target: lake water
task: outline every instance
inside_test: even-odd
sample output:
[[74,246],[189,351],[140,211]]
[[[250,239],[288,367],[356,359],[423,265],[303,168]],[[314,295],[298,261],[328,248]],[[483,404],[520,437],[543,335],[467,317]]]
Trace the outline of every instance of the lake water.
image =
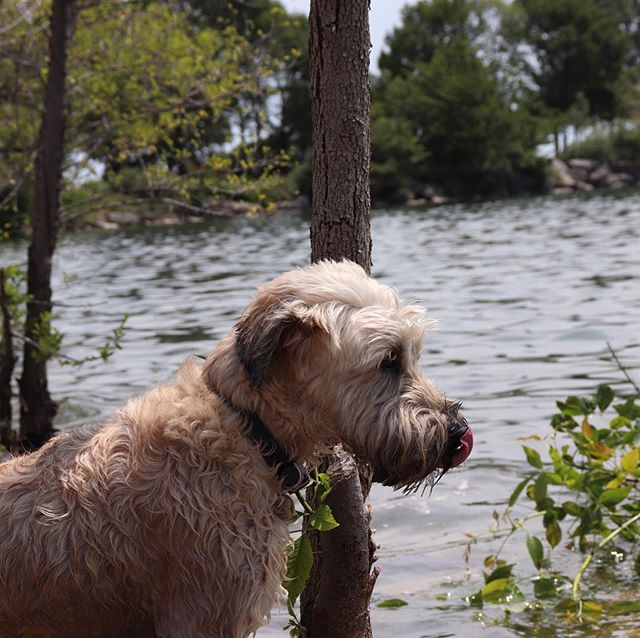
[[[373,216],[374,275],[396,288],[406,300],[421,300],[439,322],[439,330],[429,333],[423,355],[424,370],[453,398],[463,400],[465,414],[474,427],[475,450],[464,466],[449,473],[428,497],[405,496],[375,485],[371,497],[382,572],[373,599],[402,598],[410,604],[398,610],[372,609],[376,637],[427,638],[530,635],[515,622],[508,629],[481,618],[461,598],[479,587],[480,560],[492,546],[488,542],[474,550],[468,569],[463,559],[465,532],[483,533],[527,468],[518,438],[546,432],[556,400],[572,393],[590,393],[598,383],[609,382],[623,389],[622,376],[607,353],[608,340],[630,369],[640,368],[640,193],[567,199],[546,198],[406,211],[379,211]],[[125,313],[130,314],[122,349],[106,363],[92,363],[79,368],[51,365],[51,391],[62,403],[57,425],[67,427],[107,416],[129,397],[170,379],[183,358],[193,353],[204,354],[231,328],[257,284],[308,260],[308,218],[274,217],[175,227],[73,234],[64,238],[56,255],[54,291],[59,305],[57,326],[65,335],[66,353],[81,358],[100,344]],[[574,636],[629,636],[640,631],[640,619],[625,616],[612,626],[578,628]],[[263,638],[281,636],[287,610],[275,610],[272,624],[258,633]],[[23,246],[2,246],[2,263],[23,260]],[[512,552],[528,568],[519,539]]]

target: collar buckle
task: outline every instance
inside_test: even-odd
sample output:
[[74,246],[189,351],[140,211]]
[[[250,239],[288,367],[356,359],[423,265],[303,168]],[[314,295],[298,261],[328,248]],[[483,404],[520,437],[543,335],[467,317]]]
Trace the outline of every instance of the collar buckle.
[[288,493],[295,493],[308,485],[310,481],[309,475],[301,466],[294,462],[291,461],[280,465],[277,471],[277,476],[281,483],[283,490]]

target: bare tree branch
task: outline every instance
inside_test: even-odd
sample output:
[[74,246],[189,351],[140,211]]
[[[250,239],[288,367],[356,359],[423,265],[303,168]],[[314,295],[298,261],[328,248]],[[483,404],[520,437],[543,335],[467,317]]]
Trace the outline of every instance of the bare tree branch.
[[613,348],[609,342],[607,342],[607,346],[615,362],[626,378],[640,396],[640,387],[633,379],[625,366],[621,362]]

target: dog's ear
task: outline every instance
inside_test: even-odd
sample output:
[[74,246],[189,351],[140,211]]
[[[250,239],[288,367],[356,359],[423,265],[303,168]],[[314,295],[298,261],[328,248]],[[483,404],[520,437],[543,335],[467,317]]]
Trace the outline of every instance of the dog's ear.
[[268,367],[275,354],[282,348],[292,346],[312,334],[314,326],[304,308],[291,303],[286,303],[273,296],[260,295],[236,325],[236,348],[240,359],[249,377],[252,388],[257,389],[262,382]]

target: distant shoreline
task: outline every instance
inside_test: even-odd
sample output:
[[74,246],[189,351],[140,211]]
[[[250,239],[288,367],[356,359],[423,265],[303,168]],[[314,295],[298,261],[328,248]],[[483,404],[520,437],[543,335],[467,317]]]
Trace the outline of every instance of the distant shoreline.
[[[291,199],[278,202],[268,211],[255,203],[229,200],[215,200],[195,213],[186,205],[183,210],[168,210],[164,213],[152,212],[143,210],[119,211],[106,211],[68,226],[69,230],[84,230],[88,229],[115,230],[125,227],[145,226],[149,227],[170,226],[185,223],[200,223],[214,219],[260,217],[274,213],[295,214],[309,214],[311,209],[311,203],[308,197],[300,195]],[[505,195],[510,198],[526,197],[542,195],[559,195],[640,188],[640,166],[629,162],[600,162],[593,160],[576,158],[566,161],[555,158],[549,162],[547,183],[544,189],[537,192],[527,192]],[[408,193],[404,201],[384,202],[373,202],[373,210],[391,207],[413,207],[417,208],[456,203],[490,200],[496,198],[450,198],[442,189],[428,185]]]

